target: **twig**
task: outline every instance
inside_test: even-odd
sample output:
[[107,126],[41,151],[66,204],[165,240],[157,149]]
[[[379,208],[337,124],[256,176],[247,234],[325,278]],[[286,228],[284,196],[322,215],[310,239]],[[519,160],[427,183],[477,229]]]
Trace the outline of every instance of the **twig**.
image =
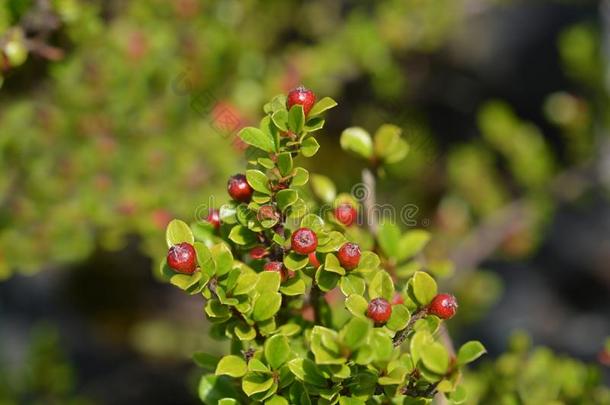
[[428,313],[426,306],[417,311],[410,319],[406,327],[403,329],[397,332],[393,339],[393,346],[398,347],[405,341],[412,329],[414,325],[418,320],[424,318]]
[[363,198],[363,203],[365,215],[365,219],[367,226],[372,234],[375,236],[377,235],[378,226],[375,209],[376,201],[376,180],[375,176],[371,170],[365,167],[362,172],[362,181],[365,187]]

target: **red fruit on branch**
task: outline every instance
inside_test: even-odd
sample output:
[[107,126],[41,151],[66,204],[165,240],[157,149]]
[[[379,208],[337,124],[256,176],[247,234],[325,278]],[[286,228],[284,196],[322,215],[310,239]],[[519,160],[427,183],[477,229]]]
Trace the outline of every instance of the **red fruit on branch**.
[[315,104],[316,98],[314,93],[310,90],[302,86],[299,86],[289,92],[287,96],[287,103],[286,105],[288,110],[295,105],[302,105],[304,112],[305,116],[307,116],[309,112]]
[[215,209],[210,209],[207,217],[206,220],[208,222],[217,230],[220,226],[220,222],[219,211]]
[[357,267],[360,261],[361,253],[359,246],[355,243],[347,242],[341,246],[338,252],[338,258],[340,263],[342,267],[348,270],[351,270]]
[[277,272],[280,276],[282,282],[286,281],[288,279],[290,274],[289,274],[288,270],[284,267],[283,263],[278,261],[273,261],[266,263],[263,268],[264,272],[265,271]]
[[337,221],[346,226],[350,226],[356,221],[357,217],[357,211],[351,204],[347,203],[343,203],[338,206],[334,211],[334,215]]
[[292,235],[291,240],[291,244],[292,250],[299,254],[304,255],[308,255],[316,250],[318,243],[317,236],[314,231],[308,228],[298,228]]
[[320,265],[320,263],[317,256],[315,252],[311,252],[310,254],[309,252],[309,262],[313,267],[318,268]]
[[368,306],[367,311],[367,317],[373,320],[376,325],[382,325],[386,323],[389,319],[391,315],[392,311],[391,305],[388,301],[383,298],[376,298],[371,300]]
[[192,245],[186,242],[183,242],[172,246],[169,250],[167,257],[167,263],[169,267],[178,272],[187,274],[191,274],[197,269],[196,251]]
[[251,199],[254,190],[251,187],[248,183],[244,174],[235,174],[237,175],[231,176],[227,184],[227,189],[229,194],[231,198],[239,202],[249,202]]
[[393,306],[394,305],[404,304],[404,299],[402,295],[400,293],[396,292],[393,297],[391,302]]
[[249,253],[251,258],[256,260],[261,259],[265,257],[269,254],[265,247],[263,246],[257,246],[253,248],[252,248]]
[[429,313],[437,316],[442,319],[448,319],[452,318],[455,314],[457,310],[458,306],[456,298],[452,295],[448,294],[438,294],[432,300],[428,307],[428,311]]

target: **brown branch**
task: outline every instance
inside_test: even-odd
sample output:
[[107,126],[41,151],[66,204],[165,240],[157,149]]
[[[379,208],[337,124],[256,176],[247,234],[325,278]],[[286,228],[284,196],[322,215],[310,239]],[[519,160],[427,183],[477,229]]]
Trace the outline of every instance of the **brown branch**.
[[370,169],[367,168],[362,170],[362,181],[365,187],[365,189],[362,203],[364,207],[365,217],[366,224],[370,232],[375,236],[377,235],[378,226],[375,209],[376,203],[376,177]]

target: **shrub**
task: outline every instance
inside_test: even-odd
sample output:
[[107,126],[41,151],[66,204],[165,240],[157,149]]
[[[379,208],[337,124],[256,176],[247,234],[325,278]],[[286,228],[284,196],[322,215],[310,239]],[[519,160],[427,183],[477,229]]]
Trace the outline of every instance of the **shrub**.
[[[248,167],[244,175],[252,193],[236,193],[236,175],[229,182],[229,192],[235,199],[219,208],[220,228],[201,220],[190,225],[175,219],[167,227],[166,237],[170,255],[175,246],[193,245],[198,267],[193,274],[182,274],[180,263],[171,268],[166,259],[161,262],[161,273],[173,284],[191,294],[200,294],[206,299],[205,312],[212,325],[212,335],[231,340],[230,354],[220,358],[199,354],[198,363],[215,369],[215,373],[203,375],[199,388],[201,400],[208,404],[262,402],[271,404],[298,403],[360,404],[369,403],[427,403],[436,395],[444,395],[456,403],[464,402],[464,391],[459,384],[463,366],[481,356],[486,351],[479,342],[470,341],[453,353],[443,321],[432,313],[442,313],[447,320],[454,314],[455,303],[442,308],[448,297],[438,300],[437,284],[430,274],[422,270],[424,260],[417,256],[430,237],[424,230],[411,230],[402,234],[397,225],[387,220],[378,225],[371,200],[375,178],[367,171],[367,198],[362,202],[346,194],[334,195],[328,182],[316,176],[313,197],[305,187],[310,179],[309,171],[298,165],[301,159],[313,157],[320,147],[314,133],[324,126],[323,112],[337,105],[331,98],[321,98],[307,114],[299,103],[287,109],[285,96],[280,95],[264,106],[265,116],[258,127],[246,127],[238,135],[247,145]],[[385,125],[372,137],[357,127],[345,130],[340,141],[344,149],[373,160],[379,165],[403,159],[408,148],[397,127]],[[336,215],[347,203],[360,213],[357,224]],[[315,195],[331,197],[315,202]],[[317,204],[317,214],[310,213]]]

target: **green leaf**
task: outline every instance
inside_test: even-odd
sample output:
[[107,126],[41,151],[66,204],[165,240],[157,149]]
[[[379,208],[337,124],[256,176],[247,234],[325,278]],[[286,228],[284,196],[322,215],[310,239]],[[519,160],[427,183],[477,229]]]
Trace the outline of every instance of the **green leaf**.
[[268,195],[272,194],[269,188],[269,181],[266,175],[262,172],[258,170],[246,170],[246,176],[248,184],[255,190],[259,192]]
[[367,273],[379,269],[380,264],[380,260],[378,255],[370,251],[362,252],[360,261],[358,266],[355,270],[356,272]]
[[295,187],[306,185],[309,180],[309,172],[305,169],[301,167],[298,167],[294,169],[293,176],[292,180],[290,184]]
[[325,111],[329,110],[337,105],[336,101],[329,97],[324,97],[315,104],[310,111],[308,115],[309,117],[313,117],[320,114]]
[[222,398],[218,403],[218,405],[239,405],[239,403],[236,399],[230,398]]
[[389,301],[393,298],[394,292],[394,287],[393,282],[389,274],[384,270],[380,270],[375,275],[371,281],[369,285],[368,294],[370,299],[381,297]]
[[344,130],[341,135],[340,141],[341,147],[345,150],[353,153],[368,160],[372,156],[373,148],[371,137],[365,130],[359,127],[351,127]]
[[450,357],[447,351],[443,345],[438,342],[434,342],[426,347],[420,353],[422,362],[426,368],[435,373],[442,375],[446,373],[449,366]]
[[210,249],[215,265],[216,269],[216,275],[221,276],[229,272],[233,267],[233,257],[230,248],[224,243],[218,243],[220,244],[213,245]]
[[288,131],[288,111],[284,110],[279,110],[272,114],[271,118],[273,122],[280,130],[285,132]]
[[219,361],[220,361],[220,357],[218,356],[202,352],[197,352],[193,354],[193,360],[196,365],[206,370],[213,371],[216,367]]
[[197,257],[197,261],[201,271],[209,277],[213,277],[215,269],[213,258],[211,253],[208,247],[204,244],[200,242],[195,242],[193,246],[196,252]]
[[365,317],[368,307],[368,303],[366,299],[360,295],[354,294],[347,297],[345,301],[345,305],[349,312],[350,312],[355,316],[361,317]]
[[327,177],[322,175],[316,174],[311,174],[311,186],[315,196],[324,202],[330,204],[333,202],[336,197],[336,189],[334,183]]
[[296,190],[292,189],[285,189],[280,191],[276,195],[276,200],[281,211],[283,211],[290,206],[295,203],[298,199],[298,194]]
[[290,358],[291,354],[291,349],[287,338],[283,335],[274,335],[266,340],[264,347],[264,352],[265,358],[272,369],[277,370]]
[[396,331],[404,329],[407,325],[411,317],[410,313],[407,307],[403,304],[392,305],[392,312],[390,318],[385,326],[392,331]]
[[338,336],[337,332],[331,329],[316,325],[311,332],[311,350],[314,355],[316,364],[325,364],[323,365],[340,364],[345,363],[345,359],[340,355],[338,341],[337,343]]
[[275,380],[269,375],[257,373],[249,372],[242,380],[242,389],[249,397],[255,394],[260,393],[266,391],[272,387]]
[[325,292],[332,290],[337,284],[341,276],[338,274],[331,272],[325,271],[323,266],[319,266],[321,267],[316,271],[315,278],[316,283],[321,290]]
[[267,169],[271,169],[275,167],[275,163],[269,158],[263,157],[265,158],[258,158],[257,160],[258,164],[262,166]]
[[321,253],[325,253],[337,251],[341,246],[347,242],[347,240],[344,234],[340,232],[336,231],[331,231],[328,235],[328,239],[325,243],[318,246],[317,251]]
[[400,247],[401,231],[397,225],[388,221],[385,221],[380,224],[378,232],[378,242],[386,256],[393,258],[398,258],[400,255]]
[[292,360],[288,362],[288,366],[290,370],[295,376],[299,380],[312,385],[322,387],[326,386],[327,382],[315,363],[309,359],[304,359],[298,358]]
[[290,108],[290,110],[288,113],[288,128],[297,135],[302,131],[305,121],[305,117],[302,105],[296,104]]
[[344,345],[348,347],[352,351],[356,350],[362,345],[366,343],[368,334],[372,327],[371,322],[366,319],[358,317],[354,317],[343,327],[340,333],[340,337]]
[[409,344],[410,346],[410,353],[412,357],[413,362],[416,364],[419,360],[423,351],[429,344],[433,343],[433,339],[431,334],[427,331],[416,331],[413,335]]
[[307,132],[314,132],[324,127],[325,121],[323,118],[319,117],[313,117],[315,118],[308,119],[303,129]]
[[194,237],[192,232],[189,226],[184,222],[177,219],[173,219],[168,225],[166,229],[166,240],[168,248],[169,248],[180,243],[186,242],[190,244],[194,244]]
[[324,227],[324,220],[320,217],[314,214],[307,214],[302,218],[300,223],[300,227],[304,228],[308,228],[312,230],[317,234],[322,232]]
[[465,402],[467,398],[467,392],[465,388],[461,385],[458,385],[454,392],[449,393],[449,397],[452,403],[457,405]]
[[481,356],[486,353],[485,347],[478,341],[470,341],[462,345],[459,350],[457,356],[457,361],[458,365],[464,365],[472,362],[477,359]]
[[289,405],[289,403],[284,397],[276,395],[275,395],[269,399],[266,402],[265,400],[265,405]]
[[402,132],[401,128],[394,125],[388,124],[384,124],[379,127],[374,136],[374,147],[375,153],[379,158],[384,158],[392,153],[397,146]]
[[255,357],[251,359],[250,359],[248,363],[248,371],[264,373],[268,373],[272,370],[264,363],[259,359]]
[[277,292],[280,286],[281,281],[280,274],[277,272],[262,271],[264,272],[258,273],[258,279],[256,284],[256,288],[257,292],[263,294],[267,292]]
[[259,296],[255,301],[252,316],[253,320],[258,321],[262,321],[273,317],[279,310],[281,305],[282,297],[280,293],[270,293],[266,292],[266,293]]
[[216,368],[215,375],[227,375],[238,378],[244,376],[247,371],[247,365],[244,359],[238,356],[234,355],[229,355],[223,357],[219,362]]
[[234,332],[240,341],[250,341],[255,339],[257,334],[255,328],[242,322],[239,322],[234,329]]
[[259,129],[254,127],[244,127],[237,135],[247,144],[267,152],[275,152],[275,143],[271,136],[267,134]]
[[411,283],[414,295],[420,305],[427,305],[437,294],[437,285],[435,281],[431,276],[424,272],[418,271],[413,275]]
[[385,331],[375,327],[371,334],[371,340],[370,344],[373,349],[373,355],[377,361],[382,362],[389,361],[393,354],[394,350],[392,340]]
[[304,157],[311,157],[315,155],[319,149],[320,146],[316,139],[312,136],[308,136],[310,137],[305,138],[301,143],[300,151]]
[[231,230],[228,236],[230,240],[239,245],[247,245],[254,244],[257,240],[256,234],[244,226],[240,225],[235,225]]
[[293,166],[293,161],[292,156],[290,152],[282,152],[284,153],[280,153],[277,157],[277,165],[281,175],[283,176],[287,176],[292,170]]
[[365,291],[365,283],[364,279],[359,276],[355,274],[349,274],[346,276],[341,278],[340,283],[340,288],[343,294],[347,297],[353,294],[363,295]]
[[296,277],[291,278],[282,284],[280,288],[280,292],[285,295],[292,296],[300,295],[304,294],[306,289],[306,285],[303,279],[298,276],[294,276]]
[[407,369],[399,366],[395,368],[390,372],[384,376],[379,378],[379,385],[397,385],[402,384],[407,373]]
[[198,389],[199,398],[205,405],[216,405],[224,398],[239,398],[237,391],[234,386],[233,382],[229,377],[212,375],[203,375],[200,381]]
[[409,151],[409,145],[404,139],[400,139],[393,150],[384,158],[385,163],[390,164],[397,163],[404,159],[407,155]]
[[255,273],[244,273],[242,272],[239,276],[236,282],[236,285],[232,291],[233,295],[239,295],[246,294],[252,290],[255,286],[259,276]]
[[360,399],[356,398],[341,396],[339,399],[339,405],[366,405],[365,401]]
[[338,259],[334,254],[330,253],[326,255],[324,266],[324,270],[327,271],[339,274],[340,275],[345,275],[346,273],[344,269],[342,268]]
[[294,271],[296,271],[306,266],[309,260],[308,256],[298,254],[294,252],[290,252],[289,254],[284,256],[283,262],[287,269]]
[[412,257],[423,249],[430,239],[430,233],[424,230],[413,230],[409,231],[402,235],[399,242],[399,253],[397,257],[401,261]]

